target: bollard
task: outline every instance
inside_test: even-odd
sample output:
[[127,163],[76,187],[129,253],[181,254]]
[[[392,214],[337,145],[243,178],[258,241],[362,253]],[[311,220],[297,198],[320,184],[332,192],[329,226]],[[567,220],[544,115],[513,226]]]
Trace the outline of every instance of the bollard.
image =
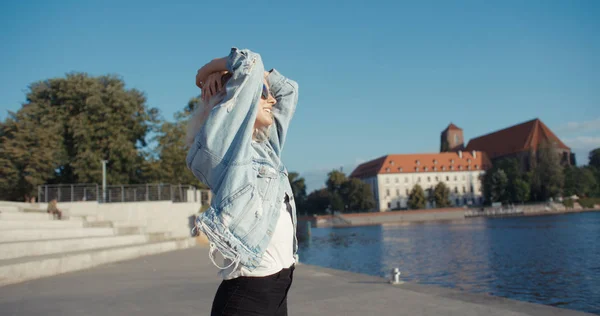
[[402,284],[405,282],[400,281],[400,277],[401,273],[399,269],[400,268],[394,268],[392,271],[392,280],[389,282],[394,285]]

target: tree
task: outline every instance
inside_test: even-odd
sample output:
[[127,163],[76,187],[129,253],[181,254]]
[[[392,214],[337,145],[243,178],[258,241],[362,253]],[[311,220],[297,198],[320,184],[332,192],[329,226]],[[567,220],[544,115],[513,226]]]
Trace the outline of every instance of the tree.
[[494,167],[486,172],[484,176],[483,182],[483,186],[484,196],[486,201],[495,202],[508,202],[510,198],[510,193],[508,189],[509,181],[507,176],[504,170]]
[[329,191],[325,189],[316,190],[310,193],[307,197],[307,205],[305,209],[306,213],[310,215],[317,214],[325,214],[326,210],[329,206],[330,202]]
[[352,178],[346,180],[341,186],[341,196],[345,204],[350,211],[363,211],[371,209],[375,207],[375,201],[371,189],[369,185],[356,178]]
[[426,200],[424,192],[421,186],[417,184],[413,188],[410,193],[408,203],[409,208],[414,209],[421,209],[425,208],[426,202]]
[[588,197],[596,194],[597,188],[597,182],[595,177],[593,168],[589,167],[583,167],[569,166],[564,169],[564,195],[568,197],[568,196],[577,195],[581,197]]
[[588,166],[592,167],[598,170],[600,170],[600,148],[596,148],[589,153],[589,161]]
[[299,174],[295,172],[288,172],[288,179],[292,188],[292,190],[297,209],[302,212],[304,210],[307,197],[306,190],[305,179],[299,176]]
[[330,199],[329,200],[330,209],[333,211],[343,211],[344,209],[344,202],[341,196],[337,193],[334,193],[329,195]]
[[434,199],[436,207],[441,208],[445,207],[449,207],[451,204],[449,197],[450,195],[450,189],[446,186],[444,182],[440,182],[435,186],[434,193]]
[[328,174],[328,178],[326,182],[327,188],[328,189],[330,193],[340,193],[342,185],[346,180],[346,175],[342,172],[337,170],[333,170]]
[[102,175],[101,160],[108,160],[107,171],[107,179],[109,183],[137,183],[143,180],[142,168],[145,162],[142,150],[147,146],[146,137],[156,120],[157,110],[148,108],[143,93],[134,89],[125,89],[125,84],[121,79],[114,76],[105,76],[93,77],[83,73],[72,73],[63,78],[56,78],[33,83],[26,94],[26,102],[18,112],[12,114],[3,125],[2,138],[0,142],[1,160],[9,163],[3,164],[2,175],[6,174],[9,178],[0,182],[2,198],[18,199],[35,193],[38,185],[45,183],[100,183]]
[[513,184],[513,193],[514,191],[513,200],[514,202],[523,203],[529,200],[530,194],[530,185],[525,181],[521,179],[516,179]]
[[550,198],[556,197],[561,193],[564,180],[563,168],[560,163],[560,159],[555,146],[544,141],[539,147],[537,153],[536,162],[533,171],[531,181],[531,194],[534,199],[540,201],[546,201]]

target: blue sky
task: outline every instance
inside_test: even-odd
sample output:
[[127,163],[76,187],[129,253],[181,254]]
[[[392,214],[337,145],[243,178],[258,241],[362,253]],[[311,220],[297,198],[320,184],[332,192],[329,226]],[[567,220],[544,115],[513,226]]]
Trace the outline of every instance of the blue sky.
[[467,139],[538,117],[576,152],[579,164],[586,163],[588,150],[600,146],[600,2],[592,0],[538,1],[294,1],[81,1],[24,1],[2,1],[0,12],[0,119],[5,119],[7,110],[18,111],[30,83],[76,71],[98,75],[110,73],[122,76],[128,87],[145,91],[150,106],[159,108],[164,118],[171,119],[198,91],[194,84],[195,71],[211,58],[225,56],[232,46],[252,49],[262,54],[266,67],[279,69],[283,74],[300,82],[300,98],[297,113],[290,130],[284,157],[288,169],[298,171],[305,177],[310,190],[322,185],[327,172],[342,165],[348,174],[358,163],[390,153],[435,152],[439,150],[439,134],[451,121],[463,128]]

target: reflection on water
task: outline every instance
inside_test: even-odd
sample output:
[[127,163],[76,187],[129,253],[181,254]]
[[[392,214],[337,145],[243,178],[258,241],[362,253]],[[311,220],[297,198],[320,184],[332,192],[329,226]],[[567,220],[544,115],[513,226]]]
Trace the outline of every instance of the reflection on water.
[[600,314],[600,212],[575,214],[537,217],[521,217],[498,219],[474,219],[458,221],[371,226],[344,228],[325,228],[313,229],[311,239],[301,245],[299,252],[301,260],[306,263],[355,272],[388,277],[395,266],[401,269],[403,279],[408,281],[456,288],[470,292],[483,293]]

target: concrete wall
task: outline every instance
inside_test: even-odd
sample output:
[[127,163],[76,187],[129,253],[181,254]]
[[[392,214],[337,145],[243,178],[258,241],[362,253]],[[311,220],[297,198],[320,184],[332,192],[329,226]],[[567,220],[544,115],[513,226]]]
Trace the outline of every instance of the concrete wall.
[[[147,233],[152,233],[167,232],[173,237],[189,237],[193,222],[193,216],[199,212],[201,205],[198,198],[198,202],[180,203],[174,203],[170,201],[159,201],[114,203],[82,202],[64,202],[58,203],[58,207],[68,216],[90,216],[93,220],[104,221],[112,221],[116,227],[133,226],[144,227]],[[47,208],[47,203],[40,203],[36,206],[43,210]]]

